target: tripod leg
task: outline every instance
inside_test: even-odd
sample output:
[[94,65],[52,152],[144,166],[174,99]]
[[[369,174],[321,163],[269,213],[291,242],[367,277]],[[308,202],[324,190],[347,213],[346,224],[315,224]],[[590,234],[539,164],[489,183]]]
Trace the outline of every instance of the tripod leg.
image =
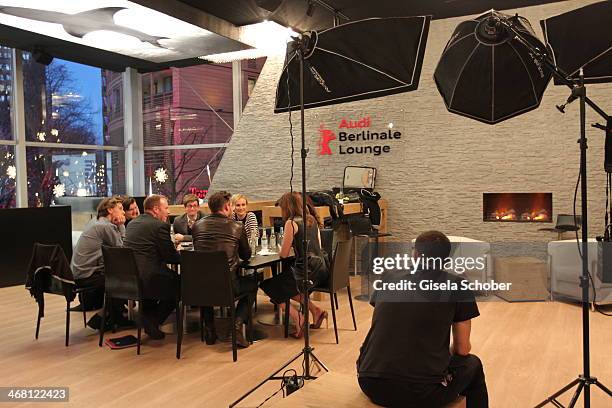
[[556,398],[563,394],[570,389],[579,383],[580,383],[580,379],[578,378],[568,384],[560,390],[553,394],[544,401],[534,407],[535,408],[540,408],[550,403],[552,403],[559,407],[560,406],[557,401],[556,403]]
[[327,372],[329,372],[329,370],[316,356],[313,352],[310,352],[310,355],[315,362],[322,368]]
[[612,397],[612,391],[606,387],[606,386],[602,384],[597,380],[595,380],[594,385],[595,385],[606,393],[610,396]]
[[581,392],[583,389],[585,385],[585,383],[581,381],[580,381],[576,390],[568,406],[568,408],[574,408],[574,407],[577,402]]

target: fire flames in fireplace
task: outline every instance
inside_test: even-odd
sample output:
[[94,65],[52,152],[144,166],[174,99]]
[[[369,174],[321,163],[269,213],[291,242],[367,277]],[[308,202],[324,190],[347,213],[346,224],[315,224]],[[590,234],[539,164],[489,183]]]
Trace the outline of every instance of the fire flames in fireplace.
[[483,193],[483,221],[514,222],[551,222],[552,218],[552,193]]
[[492,220],[505,221],[537,221],[546,222],[552,220],[546,209],[535,210],[531,211],[524,212],[518,215],[516,210],[512,209],[499,209],[490,214],[488,218]]

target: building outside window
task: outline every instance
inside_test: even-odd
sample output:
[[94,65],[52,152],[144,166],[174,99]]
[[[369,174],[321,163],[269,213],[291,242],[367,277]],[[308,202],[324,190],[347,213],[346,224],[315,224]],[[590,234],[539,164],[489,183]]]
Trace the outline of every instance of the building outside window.
[[[52,204],[57,196],[105,196],[125,191],[123,151],[105,151],[102,146],[115,146],[123,148],[123,133],[111,138],[103,121],[101,69],[56,59],[46,66],[28,58],[23,64],[26,141],[31,142],[26,149],[28,178],[28,201],[30,206],[44,206]],[[87,150],[80,148],[67,148],[63,145],[87,145]]]
[[[232,68],[231,64],[207,64],[183,68],[174,68],[157,72],[142,74],[143,116],[143,126],[145,157],[145,189],[147,194],[156,193],[167,195],[171,203],[179,203],[186,193],[195,193],[204,198],[233,132],[233,113]],[[265,59],[259,59],[251,63],[243,62],[243,104],[248,101],[249,80],[256,81]],[[110,71],[105,71],[106,82],[114,81],[121,75]],[[109,132],[112,133],[114,126],[109,126]]]

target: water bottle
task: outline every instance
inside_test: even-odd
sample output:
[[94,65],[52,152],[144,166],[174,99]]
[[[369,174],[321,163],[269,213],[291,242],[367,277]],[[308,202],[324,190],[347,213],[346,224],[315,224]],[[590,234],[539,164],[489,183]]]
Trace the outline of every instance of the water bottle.
[[277,249],[276,244],[276,235],[274,231],[275,230],[272,230],[270,236],[269,243],[269,247],[270,251],[275,252],[276,252]]
[[282,245],[284,237],[284,228],[282,227],[280,227],[279,233],[277,239],[277,244],[279,248],[283,246]]
[[267,237],[266,228],[264,228],[263,231],[261,239],[261,246],[262,250],[267,250],[268,248],[268,241]]

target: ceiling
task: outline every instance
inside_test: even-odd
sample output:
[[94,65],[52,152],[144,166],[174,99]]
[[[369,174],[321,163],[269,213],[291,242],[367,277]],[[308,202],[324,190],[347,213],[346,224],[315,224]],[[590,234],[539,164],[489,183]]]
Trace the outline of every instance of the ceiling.
[[181,2],[225,20],[237,26],[260,22],[266,18],[299,31],[316,30],[327,28],[333,26],[333,12],[326,9],[321,3],[325,3],[352,20],[357,20],[373,17],[383,17],[432,15],[434,19],[439,19],[480,13],[492,9],[500,10],[517,8],[558,1],[560,0],[313,0],[312,16],[307,15],[309,0],[178,0]]
[[[121,43],[111,44],[111,48],[103,49],[100,42],[82,41],[82,34],[75,33],[74,24],[67,26],[65,21],[60,35],[52,35],[34,28],[33,24],[18,22],[11,25],[8,14],[17,12],[3,8],[0,24],[0,44],[29,51],[39,50],[58,58],[122,72],[127,67],[133,67],[141,72],[154,71],[171,67],[178,67],[204,63],[205,61],[194,57],[250,47],[241,42],[238,27],[268,19],[300,31],[329,28],[334,25],[334,12],[324,8],[326,4],[340,16],[340,22],[373,17],[432,15],[436,19],[480,13],[493,8],[502,10],[553,2],[557,0],[310,0],[314,4],[309,11],[309,0],[95,0],[90,3],[75,3],[71,0],[48,2],[41,0],[0,0],[2,7],[12,3],[20,7],[39,3],[44,4],[41,9],[50,10],[57,4],[88,9],[88,5],[102,7],[108,2],[117,3],[129,3],[132,8],[143,7],[162,15],[191,24],[192,28],[206,30],[212,34],[204,39],[197,38],[189,44],[182,42],[168,49],[173,51],[184,46],[192,53],[178,54],[164,60],[157,60],[142,55],[118,52],[113,45],[121,46]],[[119,30],[137,38],[143,34],[130,25]],[[149,42],[172,40],[166,36],[141,40]],[[50,20],[50,14],[39,14],[35,19],[57,23]],[[104,22],[96,17],[89,22],[97,27]],[[62,22],[46,26],[56,31],[62,27]],[[147,23],[149,18],[140,18],[137,25]],[[62,14],[62,19],[75,17]],[[164,24],[158,29],[169,29]],[[91,15],[88,10],[83,16]]]

